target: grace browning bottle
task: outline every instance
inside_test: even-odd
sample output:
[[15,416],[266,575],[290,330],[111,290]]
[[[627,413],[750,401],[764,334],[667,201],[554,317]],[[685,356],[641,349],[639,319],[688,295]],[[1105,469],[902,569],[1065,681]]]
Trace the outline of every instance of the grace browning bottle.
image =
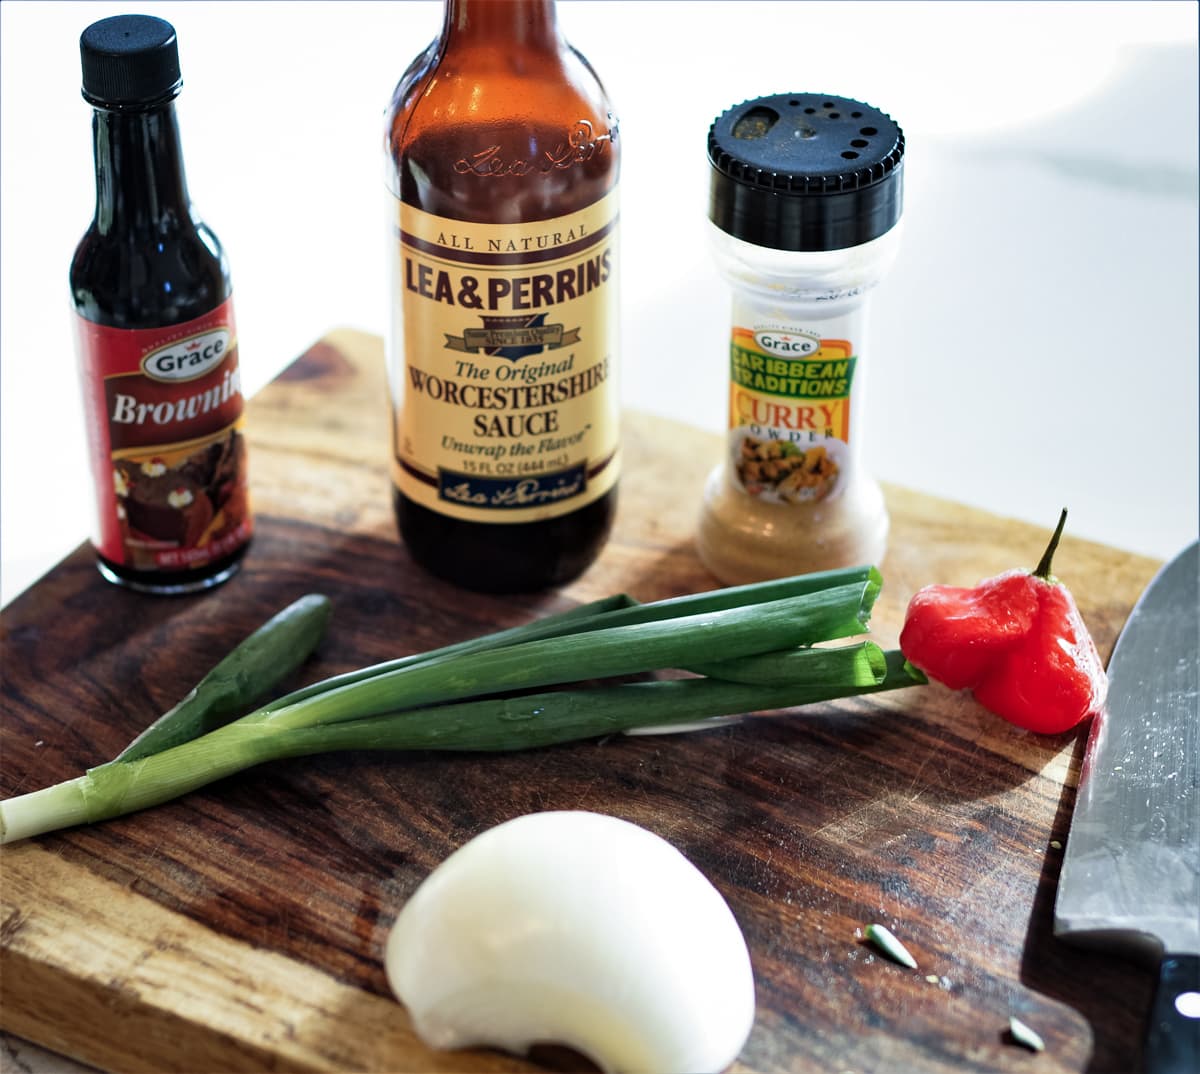
[[69,279],[74,308],[98,521],[94,542],[101,574],[111,581],[155,594],[191,592],[216,585],[236,572],[252,534],[241,421],[243,406],[228,266],[216,235],[194,215],[187,190],[174,101],[182,86],[175,30],[162,19],[136,15],[107,18],[87,27],[80,39],[84,98],[92,105],[96,188],[95,217],[74,253]]
[[850,99],[801,92],[750,100],[718,116],[709,133],[711,243],[718,267],[733,289],[730,344],[728,429],[725,458],[708,479],[697,537],[698,551],[707,568],[725,584],[743,584],[781,576],[879,561],[886,546],[888,518],[880,486],[860,465],[868,296],[894,259],[899,243],[904,142],[900,127],[880,110]]
[[390,193],[392,324],[388,346],[393,410],[392,466],[394,503],[399,529],[413,559],[435,574],[467,588],[497,592],[536,590],[565,583],[591,564],[607,539],[615,509],[619,463],[616,370],[618,141],[616,120],[604,89],[587,63],[560,35],[553,0],[447,0],[442,34],[410,67],[396,88],[385,122],[386,169]]

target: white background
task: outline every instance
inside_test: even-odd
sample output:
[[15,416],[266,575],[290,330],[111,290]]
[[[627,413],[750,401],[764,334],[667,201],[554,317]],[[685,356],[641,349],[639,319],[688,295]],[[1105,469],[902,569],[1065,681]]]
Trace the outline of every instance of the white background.
[[[705,248],[706,130],[716,114],[749,96],[802,90],[855,97],[887,110],[907,132],[905,246],[873,304],[865,460],[880,478],[1046,525],[1069,505],[1073,533],[1160,557],[1168,556],[1197,535],[1197,13],[1195,3],[867,3],[563,0],[559,17],[566,36],[592,60],[618,106],[623,140],[623,388],[626,404],[718,431],[724,415],[727,295]],[[387,313],[380,120],[396,79],[440,28],[440,3],[40,3],[0,3],[0,365],[3,412],[0,597],[5,603],[87,536],[92,510],[71,330],[66,268],[94,205],[89,110],[79,95],[78,35],[90,21],[129,9],[160,15],[178,28],[185,87],[178,103],[191,195],[231,256],[245,387],[252,393],[331,327],[347,325],[383,334]]]

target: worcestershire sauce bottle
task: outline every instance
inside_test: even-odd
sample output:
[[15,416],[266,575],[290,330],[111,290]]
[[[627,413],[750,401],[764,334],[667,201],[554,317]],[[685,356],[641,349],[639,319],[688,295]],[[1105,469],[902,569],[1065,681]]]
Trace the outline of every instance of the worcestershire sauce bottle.
[[617,500],[619,409],[616,375],[618,139],[616,119],[602,87],[585,59],[560,37],[553,0],[447,0],[442,34],[410,67],[396,88],[386,119],[385,141],[390,198],[392,318],[389,362],[392,388],[394,504],[400,532],[415,560],[437,575],[470,589],[498,592],[535,590],[565,583],[593,562],[608,536]]
[[98,509],[95,544],[100,572],[111,581],[150,593],[186,593],[217,585],[235,573],[252,533],[241,422],[243,407],[229,273],[220,242],[192,211],[186,185],[174,100],[182,86],[175,29],[159,18],[133,15],[107,18],[88,27],[80,37],[84,98],[93,106],[96,217],[77,247],[70,271],[89,444]]

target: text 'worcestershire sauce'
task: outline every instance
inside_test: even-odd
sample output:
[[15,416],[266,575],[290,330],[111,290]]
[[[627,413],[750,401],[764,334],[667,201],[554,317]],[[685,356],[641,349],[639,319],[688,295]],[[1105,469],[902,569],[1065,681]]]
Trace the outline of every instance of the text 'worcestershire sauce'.
[[194,216],[187,190],[174,100],[182,87],[175,30],[163,19],[133,15],[107,18],[88,27],[80,38],[84,98],[92,105],[96,190],[95,217],[73,256],[70,278],[97,510],[95,544],[100,572],[109,580],[151,593],[187,593],[217,585],[235,573],[252,535],[242,423],[243,404],[229,270],[215,233]]
[[399,530],[415,560],[436,575],[468,588],[496,592],[530,591],[566,583],[589,565],[602,549],[613,520],[619,464],[619,396],[616,381],[618,124],[602,87],[586,61],[560,37],[553,0],[447,0],[442,35],[412,65],[397,87],[387,117],[392,322],[389,359],[393,409],[393,495]]

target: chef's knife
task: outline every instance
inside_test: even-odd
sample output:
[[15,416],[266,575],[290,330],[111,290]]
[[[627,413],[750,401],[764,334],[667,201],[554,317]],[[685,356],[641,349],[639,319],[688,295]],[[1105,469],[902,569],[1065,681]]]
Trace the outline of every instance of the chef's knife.
[[1200,545],[1193,543],[1162,569],[1139,599],[1119,637],[1108,666],[1109,690],[1105,711],[1094,719],[1087,744],[1055,906],[1055,935],[1071,942],[1109,948],[1128,956],[1154,959],[1159,965],[1159,981],[1146,1036],[1143,1066],[1156,1074],[1200,1072],[1200,683]]

